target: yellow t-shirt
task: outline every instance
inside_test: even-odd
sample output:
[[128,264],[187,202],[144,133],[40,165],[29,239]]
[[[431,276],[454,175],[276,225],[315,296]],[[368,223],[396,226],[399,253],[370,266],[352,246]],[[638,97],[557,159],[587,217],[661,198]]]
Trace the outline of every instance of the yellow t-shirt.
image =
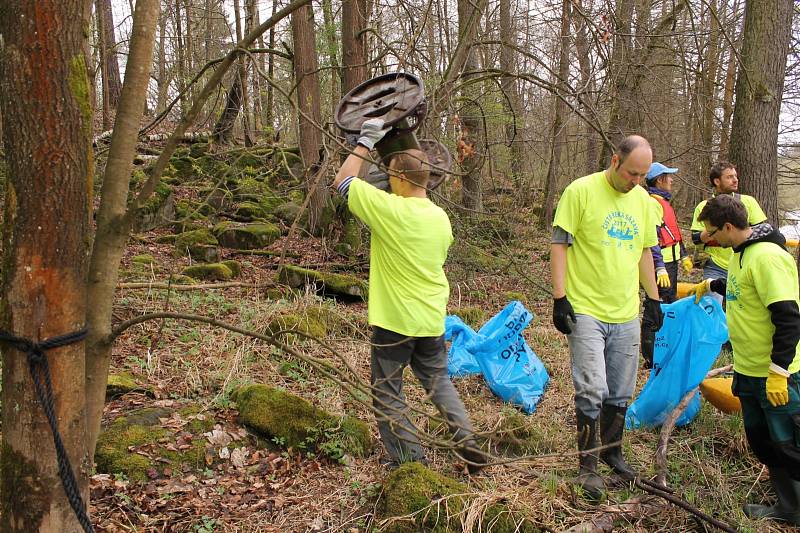
[[[747,209],[748,215],[748,223],[752,226],[764,222],[767,218],[756,199],[748,195],[739,195],[738,193],[734,196],[741,201]],[[733,254],[732,248],[725,248],[718,246],[706,246],[701,243],[700,246],[705,250],[716,265],[727,271],[730,259]],[[705,225],[697,219],[699,215],[706,204],[708,200],[704,200],[699,203],[695,209],[691,229],[693,231],[701,231],[705,229]]]
[[[781,301],[794,301],[800,303],[798,296],[798,274],[794,258],[779,246],[770,242],[759,242],[749,246],[742,252],[733,254],[729,267],[726,294],[726,312],[731,343],[733,348],[734,370],[747,376],[766,377],[771,360],[772,343],[775,327],[771,320],[770,304]],[[800,370],[800,345],[798,345],[794,359],[788,368],[790,374]]]
[[435,337],[443,334],[447,303],[449,298],[449,284],[442,268],[453,240],[451,225],[446,212],[426,198],[408,198],[387,193],[357,178],[350,183],[348,201],[349,210],[371,228],[371,237],[368,314],[369,324],[404,335],[416,337]]
[[574,243],[567,250],[566,294],[576,313],[586,314],[606,323],[622,323],[635,319],[639,313],[639,299],[638,294],[639,278],[638,265],[644,250],[658,244],[656,229],[658,222],[652,199],[642,187],[637,187],[625,194],[616,191],[607,181],[604,170],[575,180],[567,187],[559,200],[553,224],[572,234]]

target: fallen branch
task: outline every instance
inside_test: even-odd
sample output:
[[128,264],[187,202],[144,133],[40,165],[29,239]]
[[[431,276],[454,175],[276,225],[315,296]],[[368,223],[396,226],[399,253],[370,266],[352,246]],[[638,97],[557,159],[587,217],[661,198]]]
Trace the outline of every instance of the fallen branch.
[[645,516],[658,510],[660,506],[655,503],[658,500],[649,496],[637,495],[621,503],[605,507],[601,512],[595,515],[589,520],[576,525],[563,532],[566,533],[608,533],[614,530],[614,521],[620,518],[638,516]]
[[227,282],[211,284],[194,284],[190,285],[182,284],[172,284],[160,282],[155,283],[147,282],[129,282],[117,284],[117,288],[129,290],[138,289],[163,289],[179,291],[215,289],[219,289],[235,287],[254,288],[271,287],[276,286],[273,284],[260,284],[241,282]]
[[736,529],[721,521],[703,512],[683,499],[651,485],[647,485],[638,480],[634,484],[642,490],[665,499],[671,503],[682,508],[690,513],[727,533],[737,533]]

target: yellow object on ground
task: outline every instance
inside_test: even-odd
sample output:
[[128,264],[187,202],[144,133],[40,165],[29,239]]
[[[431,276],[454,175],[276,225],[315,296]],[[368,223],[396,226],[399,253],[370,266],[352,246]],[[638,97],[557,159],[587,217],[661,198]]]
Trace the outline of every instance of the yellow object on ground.
[[795,248],[798,247],[798,243],[800,242],[798,239],[787,239],[786,244],[787,247],[791,247]]
[[741,411],[741,404],[738,398],[733,395],[731,389],[733,379],[730,377],[717,377],[705,379],[701,382],[699,387],[703,397],[718,409],[725,413],[732,413]]

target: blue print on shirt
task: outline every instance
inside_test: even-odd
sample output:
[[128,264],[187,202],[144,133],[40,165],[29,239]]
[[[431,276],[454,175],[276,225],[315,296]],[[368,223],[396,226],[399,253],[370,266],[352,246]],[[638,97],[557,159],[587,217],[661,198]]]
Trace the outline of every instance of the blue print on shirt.
[[633,240],[639,233],[638,225],[634,217],[626,213],[619,211],[614,211],[607,215],[603,222],[602,227],[608,238],[604,238],[602,242],[603,246],[613,246],[624,249],[633,250]]

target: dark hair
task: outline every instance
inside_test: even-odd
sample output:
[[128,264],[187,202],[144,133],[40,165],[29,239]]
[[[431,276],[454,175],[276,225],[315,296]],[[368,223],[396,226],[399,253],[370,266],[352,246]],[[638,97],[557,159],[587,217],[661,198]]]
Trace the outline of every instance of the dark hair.
[[649,142],[644,137],[637,135],[628,135],[620,143],[615,152],[619,157],[619,164],[622,164],[631,153],[636,149],[642,146],[650,147]]
[[709,180],[712,187],[716,187],[715,180],[720,178],[725,170],[730,169],[736,169],[735,165],[728,161],[720,160],[715,163],[711,168],[709,174]]
[[732,195],[724,194],[715,197],[709,200],[703,208],[698,216],[698,221],[702,222],[707,221],[714,226],[718,228],[722,227],[726,222],[741,230],[745,229],[749,227],[747,210],[743,203]]
[[430,177],[430,167],[428,157],[423,151],[416,149],[411,149],[391,154],[390,159],[391,171],[401,172],[406,180],[420,187],[426,187]]

